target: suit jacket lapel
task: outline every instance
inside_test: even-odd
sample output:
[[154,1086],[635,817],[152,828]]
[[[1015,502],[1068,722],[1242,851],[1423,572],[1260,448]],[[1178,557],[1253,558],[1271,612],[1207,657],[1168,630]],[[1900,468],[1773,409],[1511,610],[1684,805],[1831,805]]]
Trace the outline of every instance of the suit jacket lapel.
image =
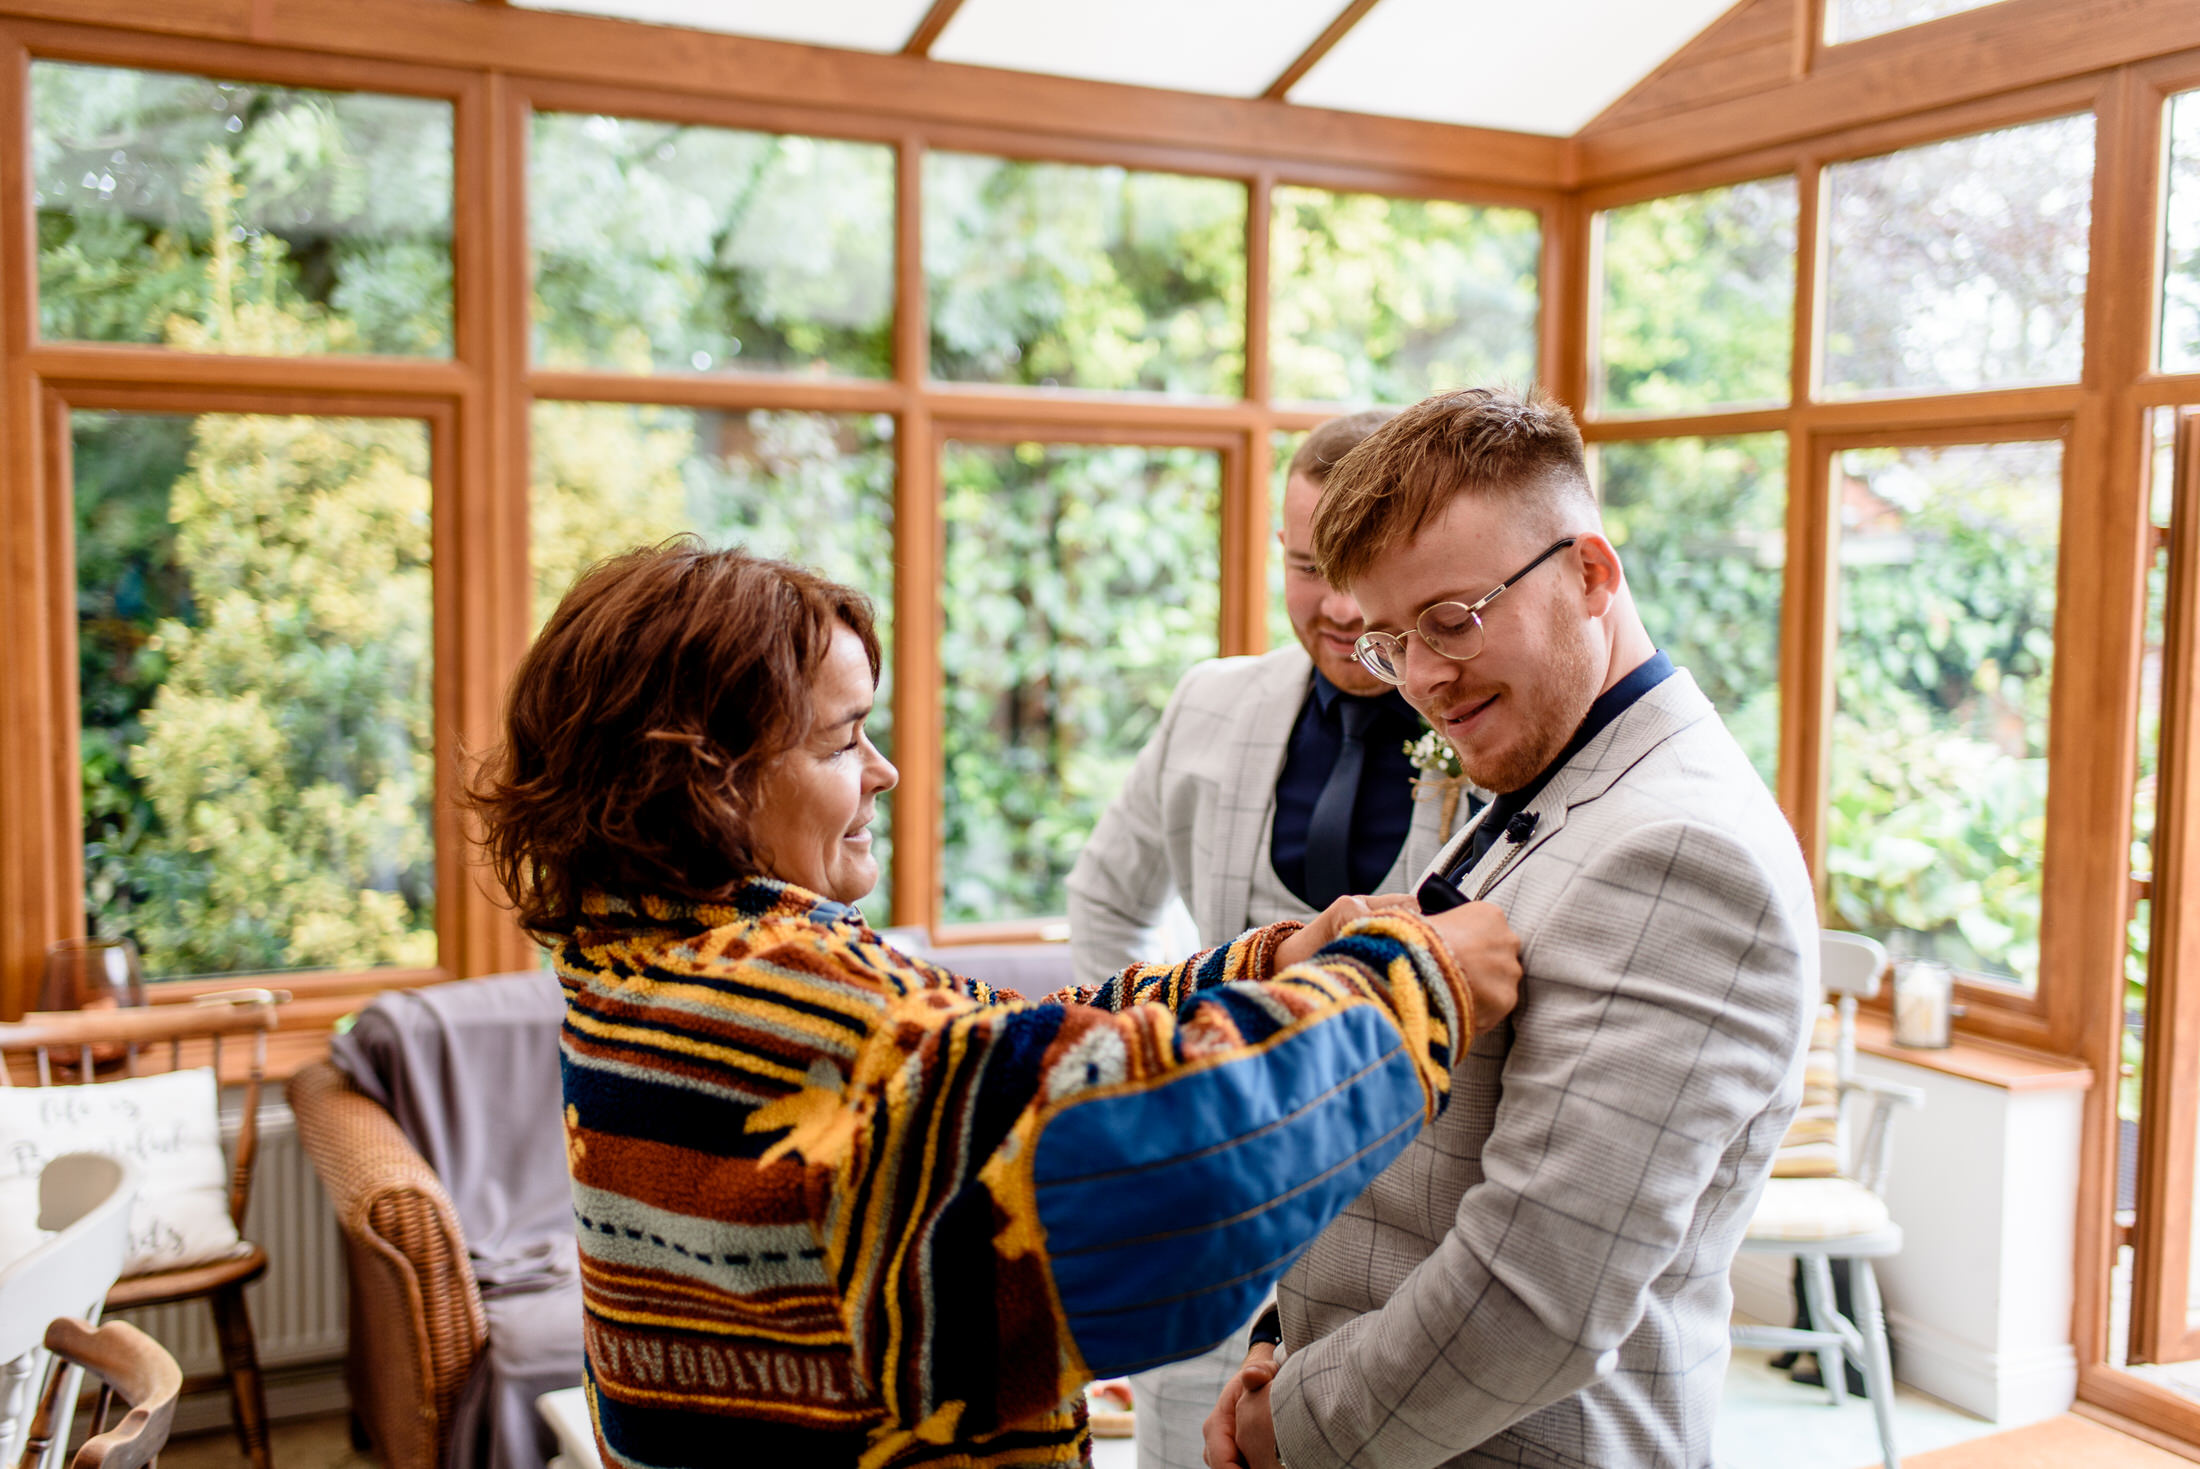
[[[1619,778],[1666,739],[1714,711],[1684,668],[1678,670],[1631,705],[1557,773],[1526,808],[1538,816],[1536,827],[1528,842],[1519,846],[1500,840],[1491,846],[1460,886],[1472,898],[1481,899],[1564,826],[1571,810],[1603,796]],[[1464,840],[1450,844],[1450,849],[1464,850]]]
[[1486,818],[1491,808],[1486,803],[1454,834],[1444,842],[1432,860],[1424,867],[1415,883],[1415,887],[1429,876],[1449,871],[1459,860],[1472,836]]
[[1206,911],[1194,914],[1203,938],[1237,935],[1246,925],[1256,864],[1267,859],[1261,843],[1295,720],[1311,686],[1312,664],[1301,649],[1294,647],[1265,656],[1231,735],[1231,761],[1238,778],[1224,781],[1219,792],[1217,862]]

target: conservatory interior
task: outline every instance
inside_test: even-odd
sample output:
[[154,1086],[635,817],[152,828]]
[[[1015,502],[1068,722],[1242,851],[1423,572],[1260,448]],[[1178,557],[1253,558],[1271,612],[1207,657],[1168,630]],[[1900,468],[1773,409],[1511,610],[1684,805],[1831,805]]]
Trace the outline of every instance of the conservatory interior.
[[[411,1250],[395,1183],[359,1181],[383,1110],[330,1122],[330,1050],[377,998],[542,966],[471,845],[459,784],[498,734],[506,682],[563,591],[598,558],[686,531],[810,564],[872,597],[885,650],[873,737],[901,771],[882,813],[871,921],[1041,994],[1064,975],[1068,873],[1188,666],[1291,643],[1277,543],[1287,463],[1309,430],[1342,412],[1470,385],[1543,386],[1578,417],[1603,515],[1657,644],[1694,676],[1779,801],[1815,878],[1822,921],[1954,978],[1951,1044],[1898,1045],[1891,982],[1864,985],[1841,1075],[1898,1099],[1876,1185],[1902,1246],[1877,1262],[1898,1390],[1835,1400],[1737,1345],[1718,1433],[1719,1463],[1853,1469],[1904,1454],[1925,1465],[2200,1461],[2200,7],[2187,0],[1110,0],[0,0],[0,1048],[18,1085],[116,1072],[66,1012],[135,1014],[156,1071],[217,1061],[234,1208],[258,1274],[107,1300],[180,1365],[173,1462],[443,1463],[485,1327],[463,1243],[439,1257],[463,1282],[373,1263]],[[1796,1312],[1787,1253],[1744,1252],[1731,1275],[1738,1322],[1785,1324]],[[38,1193],[7,1153],[34,1124],[0,1109],[0,1301]],[[594,1464],[584,1411],[564,1462]]]

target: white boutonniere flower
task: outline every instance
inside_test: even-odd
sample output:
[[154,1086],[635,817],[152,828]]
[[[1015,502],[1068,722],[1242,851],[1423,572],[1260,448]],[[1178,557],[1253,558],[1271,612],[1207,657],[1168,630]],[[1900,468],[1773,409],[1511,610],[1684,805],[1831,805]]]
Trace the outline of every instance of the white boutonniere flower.
[[1403,748],[1413,765],[1426,777],[1444,778],[1461,776],[1463,772],[1459,756],[1453,747],[1433,727],[1424,730],[1418,740],[1406,742]]
[[1433,728],[1427,728],[1417,740],[1405,742],[1403,748],[1412,764],[1421,774],[1414,779],[1412,789],[1414,800],[1440,800],[1439,834],[1448,838],[1459,809],[1461,793],[1468,785],[1459,756],[1453,746]]

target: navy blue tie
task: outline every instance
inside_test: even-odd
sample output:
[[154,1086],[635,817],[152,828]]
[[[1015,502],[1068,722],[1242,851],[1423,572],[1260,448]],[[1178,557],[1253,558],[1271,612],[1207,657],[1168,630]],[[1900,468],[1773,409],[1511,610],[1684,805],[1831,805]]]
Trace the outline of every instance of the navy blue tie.
[[1306,900],[1317,910],[1325,908],[1336,898],[1354,890],[1350,872],[1352,822],[1366,754],[1365,735],[1379,711],[1376,701],[1346,697],[1337,700],[1343,735],[1340,751],[1309,819],[1305,863]]

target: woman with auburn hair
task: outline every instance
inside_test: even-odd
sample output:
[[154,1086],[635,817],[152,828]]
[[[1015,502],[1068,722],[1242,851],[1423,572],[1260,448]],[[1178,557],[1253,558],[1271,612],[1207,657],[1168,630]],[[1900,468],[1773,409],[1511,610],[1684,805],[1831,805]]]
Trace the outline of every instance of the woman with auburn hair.
[[495,869],[528,931],[550,946],[569,1001],[563,1036],[567,1139],[582,1265],[589,1399],[606,1465],[1074,1465],[1085,1459],[1083,1382],[1207,1349],[1245,1320],[1283,1268],[1444,1105],[1453,1051],[1510,1011],[1519,972],[1514,937],[1486,904],[1433,917],[1345,898],[1312,924],[1265,928],[1175,966],[1134,967],[1102,987],[1031,1002],[948,972],[882,942],[853,906],[877,881],[869,824],[897,773],[865,737],[880,658],[863,597],[798,567],[682,538],[596,565],[567,594],[514,675],[504,737],[470,795]]

